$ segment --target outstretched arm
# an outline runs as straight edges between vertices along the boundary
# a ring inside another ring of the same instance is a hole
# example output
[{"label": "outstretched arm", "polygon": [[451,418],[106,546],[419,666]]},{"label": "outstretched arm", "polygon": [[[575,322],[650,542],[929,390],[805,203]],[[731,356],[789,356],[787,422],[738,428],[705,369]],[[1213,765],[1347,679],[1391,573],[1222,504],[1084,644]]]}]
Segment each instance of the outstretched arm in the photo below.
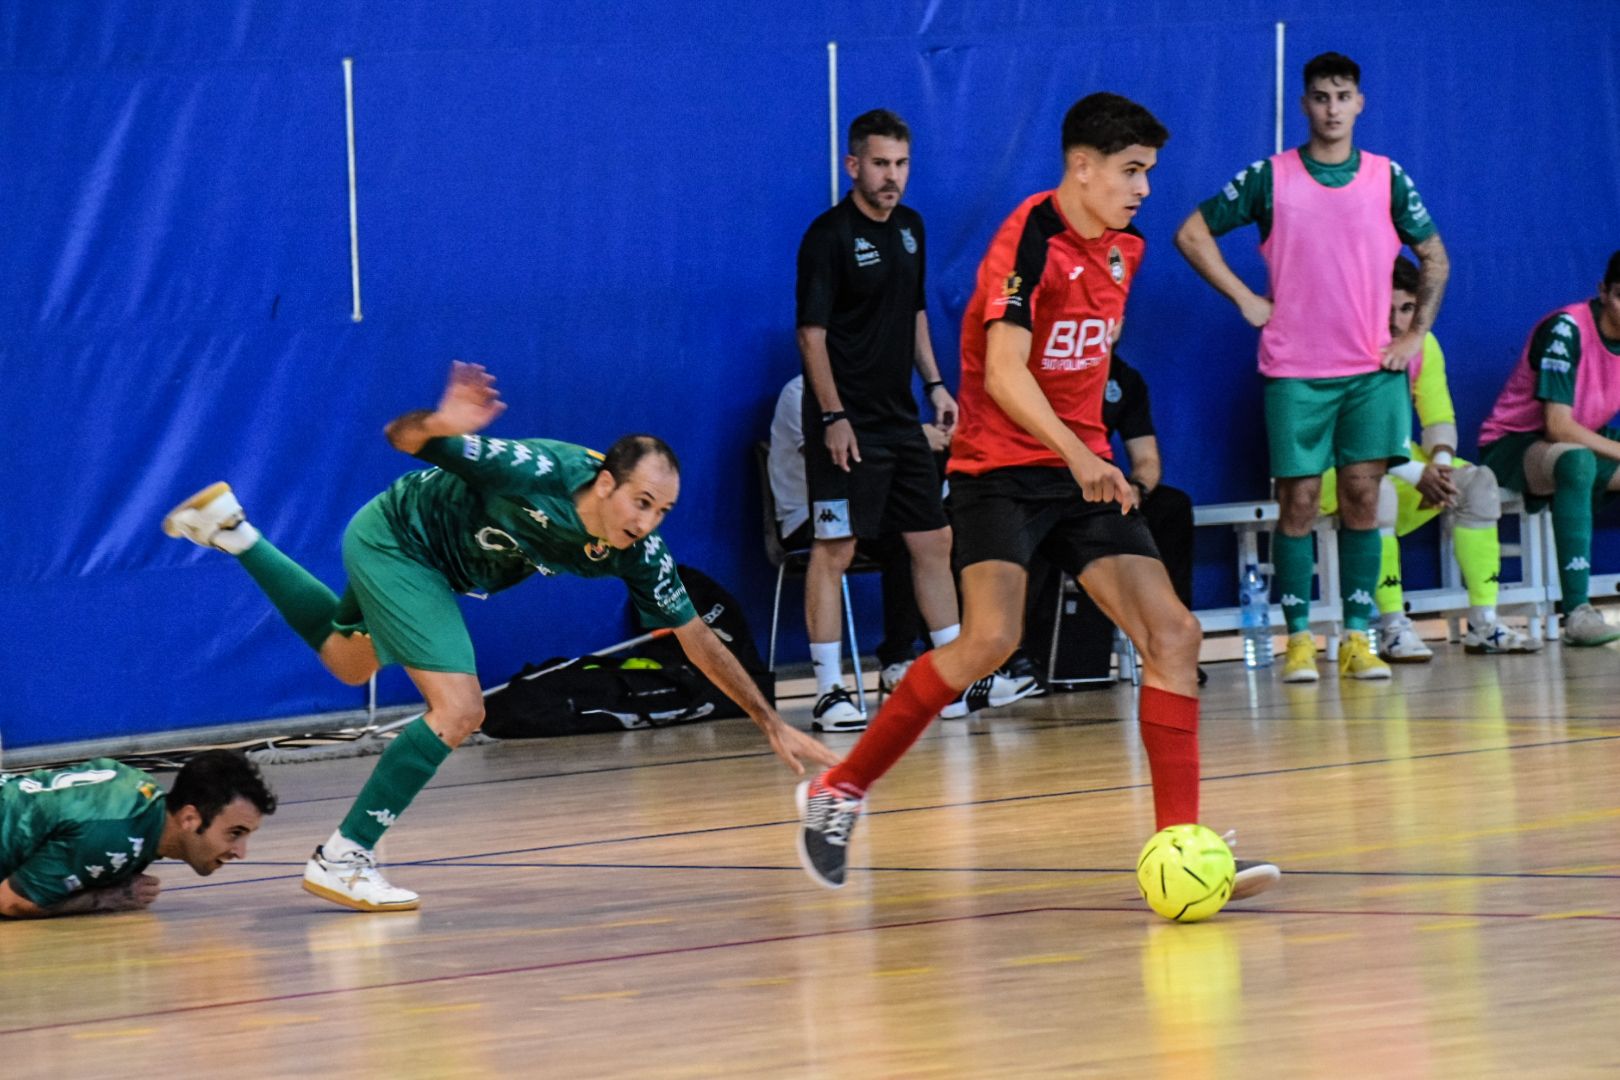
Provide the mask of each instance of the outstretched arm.
[{"label": "outstretched arm", "polygon": [[695,617],[673,631],[687,657],[711,682],[747,712],[769,741],[772,749],[795,773],[803,775],[804,769],[801,758],[829,767],[839,763],[840,758],[824,745],[785,722],[765,698],[741,664],[700,617]]},{"label": "outstretched arm", "polygon": [[152,875],[141,874],[126,882],[106,888],[85,890],[47,907],[41,907],[17,893],[8,881],[0,881],[0,917],[37,919],[96,912],[112,912],[144,909],[156,899],[161,887],[159,879]]},{"label": "outstretched arm", "polygon": [[1195,209],[1178,229],[1173,242],[1193,268],[1215,289],[1234,303],[1249,325],[1259,328],[1266,325],[1272,314],[1272,301],[1258,295],[1231,270],[1221,253],[1217,242],[1200,210]]},{"label": "outstretched arm", "polygon": [[453,361],[446,388],[436,409],[414,411],[398,417],[386,426],[385,435],[394,448],[415,455],[429,439],[468,434],[479,431],[490,424],[506,407],[494,385],[495,379],[482,365]]}]

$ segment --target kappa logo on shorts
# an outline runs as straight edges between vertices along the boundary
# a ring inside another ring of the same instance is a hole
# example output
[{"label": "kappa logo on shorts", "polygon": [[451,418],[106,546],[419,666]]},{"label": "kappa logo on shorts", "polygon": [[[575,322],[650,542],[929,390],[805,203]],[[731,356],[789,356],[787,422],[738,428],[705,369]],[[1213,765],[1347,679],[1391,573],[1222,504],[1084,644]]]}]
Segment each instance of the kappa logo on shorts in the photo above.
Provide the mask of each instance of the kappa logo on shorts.
[{"label": "kappa logo on shorts", "polygon": [[818,539],[843,539],[852,535],[850,521],[848,499],[816,501],[813,507],[813,536]]}]

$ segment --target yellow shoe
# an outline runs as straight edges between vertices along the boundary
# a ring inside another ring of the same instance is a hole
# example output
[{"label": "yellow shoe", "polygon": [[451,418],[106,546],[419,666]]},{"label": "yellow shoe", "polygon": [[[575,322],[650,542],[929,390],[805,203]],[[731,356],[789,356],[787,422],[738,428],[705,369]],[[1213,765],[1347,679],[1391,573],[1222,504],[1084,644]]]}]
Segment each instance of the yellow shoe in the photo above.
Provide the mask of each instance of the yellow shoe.
[{"label": "yellow shoe", "polygon": [[1287,643],[1285,657],[1281,679],[1286,683],[1318,682],[1319,678],[1316,662],[1316,644],[1313,636],[1308,630],[1289,635]]},{"label": "yellow shoe", "polygon": [[1338,662],[1341,677],[1363,680],[1384,680],[1391,678],[1391,670],[1388,664],[1378,657],[1372,647],[1366,631],[1348,631],[1340,647]]}]

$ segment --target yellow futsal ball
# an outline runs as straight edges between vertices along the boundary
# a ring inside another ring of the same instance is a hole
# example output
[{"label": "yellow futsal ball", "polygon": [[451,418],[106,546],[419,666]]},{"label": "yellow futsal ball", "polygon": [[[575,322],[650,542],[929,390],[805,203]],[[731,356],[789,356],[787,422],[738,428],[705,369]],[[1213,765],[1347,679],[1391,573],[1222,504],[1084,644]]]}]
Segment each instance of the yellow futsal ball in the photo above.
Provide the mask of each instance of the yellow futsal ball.
[{"label": "yellow futsal ball", "polygon": [[1137,878],[1140,892],[1151,908],[1165,918],[1181,922],[1197,922],[1216,914],[1231,896],[1235,872],[1235,862],[1229,847],[1215,832],[1201,825],[1184,824],[1169,827],[1155,834],[1142,850],[1137,866]]}]

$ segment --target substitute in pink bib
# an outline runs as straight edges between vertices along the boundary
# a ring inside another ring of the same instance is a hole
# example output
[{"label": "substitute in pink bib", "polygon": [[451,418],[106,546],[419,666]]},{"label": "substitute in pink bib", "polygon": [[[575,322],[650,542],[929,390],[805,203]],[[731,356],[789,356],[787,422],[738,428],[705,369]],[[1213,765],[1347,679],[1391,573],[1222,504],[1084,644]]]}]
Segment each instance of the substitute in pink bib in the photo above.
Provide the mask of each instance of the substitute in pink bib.
[{"label": "substitute in pink bib", "polygon": [[[1543,319],[1564,315],[1576,323],[1581,364],[1575,365],[1575,392],[1571,409],[1574,421],[1594,431],[1607,427],[1620,411],[1620,364],[1611,361],[1588,300],[1564,306]],[[1553,355],[1542,355],[1538,364],[1532,360],[1533,333],[1490,413],[1480,428],[1480,445],[1493,443],[1511,432],[1540,432],[1545,425],[1544,402],[1536,396],[1538,377],[1547,366],[1562,363],[1566,373],[1571,364]]]},{"label": "substitute in pink bib", "polygon": [[1330,188],[1311,178],[1296,148],[1271,157],[1274,192],[1273,226],[1260,249],[1267,262],[1274,310],[1259,339],[1259,370],[1267,377],[1328,378],[1365,374],[1380,369],[1381,351],[1389,342],[1388,317],[1392,289],[1389,270],[1402,245],[1391,219],[1391,171],[1389,158],[1363,151],[1356,177],[1344,187]]}]

